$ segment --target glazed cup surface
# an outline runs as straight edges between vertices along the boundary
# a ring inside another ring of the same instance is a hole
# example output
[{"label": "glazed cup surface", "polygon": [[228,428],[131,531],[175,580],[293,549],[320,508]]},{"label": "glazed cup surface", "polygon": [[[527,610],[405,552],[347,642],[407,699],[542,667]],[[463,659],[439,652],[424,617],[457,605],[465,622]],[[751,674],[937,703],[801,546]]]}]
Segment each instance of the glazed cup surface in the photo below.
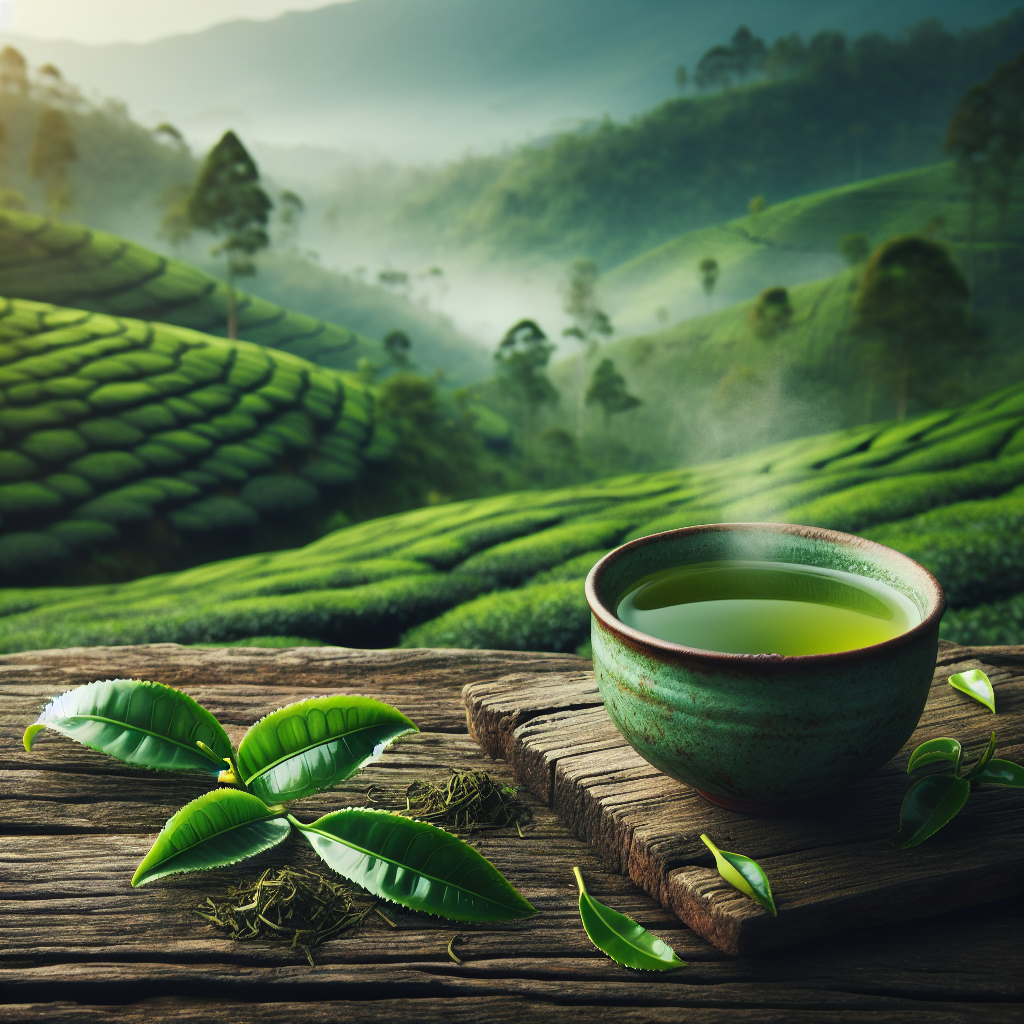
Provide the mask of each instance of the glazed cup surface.
[{"label": "glazed cup surface", "polygon": [[[936,660],[939,624],[945,605],[940,585],[922,566],[896,551],[858,537],[817,528],[777,524],[718,524],[671,531],[631,541],[608,554],[592,569],[585,587],[592,614],[592,643],[596,679],[608,713],[628,743],[652,765],[725,807],[755,813],[779,813],[802,805],[870,774],[895,754],[915,730],[927,698]],[[886,583],[911,600],[922,617],[920,623],[893,639],[869,647],[829,654],[795,656],[729,654],[690,648],[652,637],[624,624],[615,615],[620,599],[636,581],[661,570],[682,565],[732,559],[793,563],[851,572]]]}]

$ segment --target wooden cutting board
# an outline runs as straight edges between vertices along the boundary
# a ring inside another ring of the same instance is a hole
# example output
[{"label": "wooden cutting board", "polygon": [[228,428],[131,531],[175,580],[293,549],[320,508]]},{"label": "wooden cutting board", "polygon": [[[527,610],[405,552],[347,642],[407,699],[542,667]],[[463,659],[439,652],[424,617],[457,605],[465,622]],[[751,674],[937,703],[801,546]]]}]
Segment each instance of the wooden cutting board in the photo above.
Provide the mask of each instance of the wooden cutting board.
[{"label": "wooden cutting board", "polygon": [[[942,643],[930,695],[916,732],[897,756],[870,777],[803,813],[783,818],[757,818],[720,809],[649,765],[623,740],[605,712],[592,672],[537,675],[523,673],[463,688],[469,731],[489,756],[509,762],[518,781],[555,810],[577,836],[589,842],[612,868],[624,873],[713,945],[732,955],[791,944],[852,926],[875,925],[968,907],[1024,891],[1024,791],[992,787],[977,788],[957,818],[925,843],[906,851],[892,849],[889,839],[897,830],[901,803],[909,782],[905,770],[910,751],[925,740],[941,736],[957,737],[969,751],[984,747],[993,728],[997,734],[997,756],[1021,762],[1024,751],[1024,647],[967,648]],[[698,836],[706,832],[718,847],[755,858],[770,877],[778,911],[776,919],[725,883],[714,868],[713,858]],[[989,675],[996,692],[997,715],[947,685],[950,674],[979,667]]]}]

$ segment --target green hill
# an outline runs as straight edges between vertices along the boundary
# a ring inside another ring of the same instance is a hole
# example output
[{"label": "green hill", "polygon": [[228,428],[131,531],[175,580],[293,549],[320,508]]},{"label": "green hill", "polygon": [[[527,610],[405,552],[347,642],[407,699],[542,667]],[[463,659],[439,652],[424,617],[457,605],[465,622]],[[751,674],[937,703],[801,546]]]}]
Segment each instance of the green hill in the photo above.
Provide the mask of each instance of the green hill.
[{"label": "green hill", "polygon": [[588,256],[611,267],[687,230],[738,215],[758,193],[772,202],[852,181],[926,165],[942,158],[945,131],[961,97],[1024,47],[1024,10],[983,28],[953,35],[934,22],[926,22],[897,42],[876,34],[849,41],[839,33],[824,33],[805,48],[792,73],[713,94],[671,100],[624,124],[609,120],[523,148],[496,162],[469,157],[428,180],[405,201],[404,219],[443,234],[452,242],[495,259]]},{"label": "green hill", "polygon": [[[969,188],[948,163],[859,182],[777,203],[762,212],[683,234],[615,268],[602,278],[602,298],[621,336],[655,330],[661,308],[673,322],[749,299],[768,286],[788,286],[835,275],[846,267],[837,249],[840,239],[849,234],[864,234],[872,246],[896,235],[927,232],[950,247],[960,264],[969,267],[973,250],[970,240],[971,197]],[[980,205],[976,234],[986,273],[976,273],[977,306],[989,316],[1006,313],[1000,300],[1024,267],[1024,195],[1013,201],[1004,233],[999,231],[992,203]],[[708,256],[719,263],[720,273],[712,298],[704,295],[697,265]]]},{"label": "green hill", "polygon": [[[547,413],[550,423],[574,430],[578,396],[600,358],[611,358],[643,405],[613,421],[612,431],[601,430],[597,411],[587,411],[584,454],[611,469],[657,469],[749,450],[777,440],[853,425],[896,412],[895,391],[872,383],[857,359],[850,330],[861,268],[844,268],[836,247],[842,235],[861,231],[872,245],[899,234],[925,231],[948,248],[972,285],[970,352],[950,364],[934,361],[911,382],[911,409],[919,411],[962,403],[1024,377],[1021,324],[1024,313],[1024,195],[1015,196],[1001,231],[992,204],[981,203],[973,244],[968,227],[972,203],[948,164],[818,193],[773,206],[759,214],[688,233],[616,269],[601,280],[601,301],[624,337],[607,343],[586,364],[579,353],[553,367],[550,376],[562,394],[559,408]],[[785,328],[770,338],[759,336],[749,317],[760,289],[787,284],[792,316]],[[702,292],[697,264],[710,255],[722,270],[711,302]],[[659,306],[675,317],[689,312],[694,318],[652,332]],[[648,331],[628,336],[634,326]]]},{"label": "green hill", "polygon": [[19,580],[127,578],[235,553],[303,543],[316,535],[370,461],[388,458],[396,444],[395,430],[375,414],[375,397],[358,377],[311,364],[295,356],[246,342],[230,342],[183,328],[17,300],[0,301],[0,579]]},{"label": "green hill", "polygon": [[[166,257],[115,236],[80,225],[53,222],[31,214],[0,210],[0,295],[8,295],[114,315],[161,321],[213,334],[223,334],[227,317],[227,289],[222,281],[192,266]],[[240,292],[238,296],[238,324],[241,337],[261,345],[284,350],[336,368],[354,368],[359,355],[381,356],[380,347],[345,328]]]},{"label": "green hill", "polygon": [[589,628],[581,582],[599,555],[625,539],[675,527],[715,521],[785,521],[853,530],[906,552],[939,575],[951,605],[943,635],[962,642],[1007,643],[1024,639],[1024,384],[964,408],[799,440],[705,467],[615,478],[555,491],[521,493],[422,509],[341,529],[299,550],[249,556],[118,585],[0,590],[3,650],[164,641],[187,643],[231,642],[251,637],[302,637],[351,646],[422,645],[566,651],[585,644]]}]

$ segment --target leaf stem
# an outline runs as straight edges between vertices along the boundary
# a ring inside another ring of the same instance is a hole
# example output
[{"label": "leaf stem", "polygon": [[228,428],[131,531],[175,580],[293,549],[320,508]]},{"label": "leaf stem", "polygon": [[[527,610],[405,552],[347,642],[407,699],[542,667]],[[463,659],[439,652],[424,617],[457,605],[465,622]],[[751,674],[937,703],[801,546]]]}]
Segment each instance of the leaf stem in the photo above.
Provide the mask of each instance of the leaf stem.
[{"label": "leaf stem", "polygon": [[572,870],[578,884],[581,897],[586,894],[585,885],[580,870],[578,866],[574,866]]}]

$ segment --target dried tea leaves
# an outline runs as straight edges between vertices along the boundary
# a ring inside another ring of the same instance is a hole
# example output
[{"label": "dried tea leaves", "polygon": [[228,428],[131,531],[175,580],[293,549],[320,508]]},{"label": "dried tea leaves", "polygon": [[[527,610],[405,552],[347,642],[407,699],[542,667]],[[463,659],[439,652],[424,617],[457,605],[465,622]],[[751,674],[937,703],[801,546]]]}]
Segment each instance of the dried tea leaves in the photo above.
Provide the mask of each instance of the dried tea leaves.
[{"label": "dried tea leaves", "polygon": [[258,879],[230,886],[224,896],[207,898],[196,911],[199,916],[228,931],[231,939],[284,942],[303,950],[310,964],[315,965],[310,950],[360,923],[375,908],[375,901],[337,879],[308,869],[297,870],[287,866],[279,870],[267,869]]},{"label": "dried tea leaves", "polygon": [[440,784],[416,780],[407,787],[405,815],[443,828],[455,834],[465,834],[493,828],[517,827],[531,819],[533,813],[518,797],[516,787],[497,783],[484,771],[462,771],[453,769],[447,781]]}]

